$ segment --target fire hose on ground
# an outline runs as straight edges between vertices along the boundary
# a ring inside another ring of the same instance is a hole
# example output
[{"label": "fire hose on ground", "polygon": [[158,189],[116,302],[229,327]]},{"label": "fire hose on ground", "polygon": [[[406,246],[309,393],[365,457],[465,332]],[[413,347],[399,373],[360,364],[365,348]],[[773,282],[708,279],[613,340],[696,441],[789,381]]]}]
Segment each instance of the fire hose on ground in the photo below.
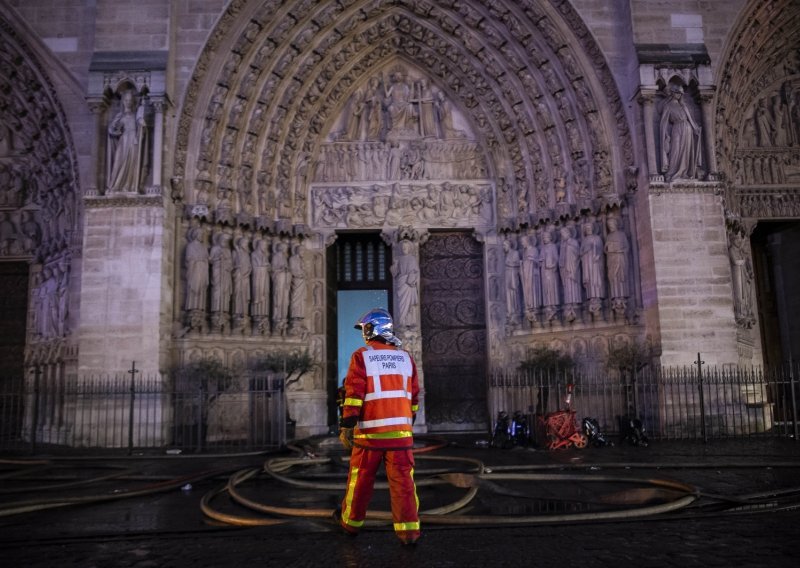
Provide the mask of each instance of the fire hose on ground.
[{"label": "fire hose on ground", "polygon": [[[468,490],[463,496],[447,505],[420,512],[420,522],[430,525],[533,525],[650,518],[684,509],[704,498],[742,507],[749,505],[757,506],[773,502],[777,496],[784,495],[792,499],[800,493],[800,488],[761,492],[745,496],[731,497],[704,492],[689,484],[667,479],[609,475],[580,475],[564,473],[530,473],[531,470],[565,467],[557,464],[500,466],[487,468],[482,461],[469,458],[420,455],[443,446],[435,445],[415,450],[416,459],[424,461],[457,462],[468,466],[467,471],[426,470],[427,477],[415,480],[418,488],[439,485],[448,485]],[[206,494],[201,501],[202,512],[210,518],[228,524],[243,526],[275,525],[289,522],[294,518],[309,518],[330,519],[334,510],[329,508],[302,508],[273,505],[245,496],[239,487],[262,473],[288,486],[303,489],[342,492],[343,482],[331,483],[301,479],[288,473],[299,467],[323,466],[336,463],[334,457],[306,456],[268,459],[261,469],[253,468],[234,473],[225,485]],[[631,505],[654,501],[662,502],[617,510],[571,513],[532,515],[469,515],[465,511],[481,489],[514,497],[526,498],[524,494],[498,487],[497,481],[511,481],[531,483],[609,483],[645,486],[609,497],[607,504]],[[245,508],[271,517],[259,517],[223,513],[212,505],[215,498],[227,493],[232,501]],[[384,524],[391,521],[391,511],[369,510],[367,517],[368,524]],[[619,468],[648,467],[647,464],[617,464]],[[375,489],[388,489],[388,483],[377,482]],[[613,468],[616,464],[604,464],[603,468]]]},{"label": "fire hose on ground", "polygon": [[[668,479],[598,474],[550,473],[554,469],[565,469],[565,464],[499,465],[488,467],[480,460],[467,457],[428,455],[448,444],[435,442],[415,449],[416,459],[429,464],[458,464],[459,468],[441,467],[417,471],[417,488],[448,486],[465,490],[464,494],[445,505],[421,511],[420,520],[424,525],[448,526],[537,525],[661,518],[667,513],[703,509],[697,502],[702,498],[724,504],[730,511],[743,513],[776,511],[800,507],[800,487],[771,490],[737,496],[726,496],[703,492],[693,485]],[[283,524],[299,518],[331,520],[333,508],[286,507],[268,503],[245,495],[242,487],[263,475],[294,489],[341,493],[344,485],[341,472],[316,473],[317,477],[336,477],[335,482],[304,479],[294,474],[298,468],[321,467],[346,467],[346,457],[338,453],[332,457],[316,457],[310,449],[290,446],[295,455],[288,457],[269,457],[260,468],[218,468],[175,477],[158,478],[146,486],[131,490],[118,489],[100,494],[19,501],[0,505],[0,518],[62,507],[107,502],[176,490],[188,484],[228,478],[223,485],[206,493],[201,499],[200,510],[210,519],[233,526],[267,526]],[[522,482],[526,484],[559,483],[635,484],[640,487],[606,497],[605,503],[626,508],[586,512],[529,515],[467,514],[480,491],[509,497],[530,498],[527,494],[503,487],[500,482]],[[35,493],[85,486],[104,481],[134,479],[134,470],[128,467],[101,465],[93,468],[111,469],[109,473],[33,487],[27,486],[26,491]],[[757,467],[751,461],[727,464],[689,463],[651,463],[607,463],[591,465],[592,469],[649,468]],[[0,464],[20,467],[0,474],[0,481],[13,480],[54,467],[52,460],[0,460]],[[260,517],[223,512],[213,503],[225,493],[233,503],[260,514]],[[370,510],[367,526],[382,526],[392,521],[390,511]],[[794,462],[762,463],[758,467],[800,467]],[[0,495],[22,491],[0,488]],[[375,489],[387,489],[388,483],[378,482]],[[573,463],[572,468],[582,467]]]}]

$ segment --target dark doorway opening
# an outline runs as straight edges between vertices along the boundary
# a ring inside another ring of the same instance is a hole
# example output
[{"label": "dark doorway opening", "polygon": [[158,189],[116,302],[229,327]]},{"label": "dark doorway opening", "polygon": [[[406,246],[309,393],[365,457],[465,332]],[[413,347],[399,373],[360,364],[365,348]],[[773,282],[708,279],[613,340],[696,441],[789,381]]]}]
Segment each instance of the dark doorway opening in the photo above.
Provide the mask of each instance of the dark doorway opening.
[{"label": "dark doorway opening", "polygon": [[6,439],[18,437],[21,431],[23,415],[22,386],[24,379],[24,362],[27,327],[29,276],[29,265],[23,262],[0,263],[0,330],[0,394],[3,411],[0,415],[0,436]]},{"label": "dark doorway opening", "polygon": [[383,241],[379,233],[339,233],[336,242],[327,249],[327,288],[326,293],[327,319],[327,376],[329,407],[328,424],[335,425],[339,421],[335,404],[337,390],[345,375],[350,353],[363,344],[360,334],[353,328],[357,318],[369,309],[383,307],[392,310],[391,248]]},{"label": "dark doorway opening", "polygon": [[769,369],[775,369],[788,364],[800,362],[800,296],[797,292],[800,288],[800,222],[759,222],[751,238],[756,282],[756,290],[759,321],[765,364]]}]

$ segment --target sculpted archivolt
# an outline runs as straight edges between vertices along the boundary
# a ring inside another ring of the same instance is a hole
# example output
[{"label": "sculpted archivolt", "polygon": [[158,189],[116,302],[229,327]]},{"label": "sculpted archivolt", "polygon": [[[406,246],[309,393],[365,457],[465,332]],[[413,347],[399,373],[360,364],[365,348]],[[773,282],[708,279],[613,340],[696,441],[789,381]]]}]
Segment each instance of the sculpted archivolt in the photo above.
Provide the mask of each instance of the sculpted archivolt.
[{"label": "sculpted archivolt", "polygon": [[[795,185],[800,181],[800,118],[800,80],[793,78],[783,80],[759,95],[744,116],[744,122],[734,163],[736,185],[743,187]],[[745,209],[752,209],[744,214],[754,216],[790,216],[797,211],[797,207],[787,207],[773,196],[774,206],[771,211],[764,211],[764,201],[760,205],[757,199],[742,204]]]}]

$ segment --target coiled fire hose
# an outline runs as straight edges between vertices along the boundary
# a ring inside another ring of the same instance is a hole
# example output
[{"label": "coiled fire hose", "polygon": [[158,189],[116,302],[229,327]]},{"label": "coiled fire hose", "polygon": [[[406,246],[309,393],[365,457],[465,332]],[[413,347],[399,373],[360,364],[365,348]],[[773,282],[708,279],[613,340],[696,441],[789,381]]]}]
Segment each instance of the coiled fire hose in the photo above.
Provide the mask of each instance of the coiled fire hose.
[{"label": "coiled fire hose", "polygon": [[[447,484],[467,490],[464,496],[449,504],[435,509],[420,511],[420,521],[428,524],[451,525],[519,525],[544,524],[599,520],[626,519],[660,514],[684,508],[698,499],[700,492],[689,484],[663,479],[645,479],[620,476],[528,473],[487,473],[482,461],[470,458],[417,455],[417,459],[435,461],[464,463],[470,466],[469,472],[430,472],[433,476],[415,481],[418,487]],[[459,514],[475,497],[481,487],[501,480],[538,482],[631,483],[650,486],[653,493],[659,492],[659,498],[671,497],[670,502],[621,510],[558,514],[508,516]],[[206,494],[201,501],[201,511],[211,519],[238,526],[268,526],[289,522],[293,517],[330,519],[334,509],[285,507],[272,505],[246,497],[239,491],[239,486],[263,472],[281,482],[294,487],[313,490],[338,491],[343,489],[343,483],[328,483],[298,479],[286,474],[292,468],[324,465],[333,463],[333,458],[296,457],[269,459],[261,470],[254,468],[239,471],[230,478],[227,484]],[[251,510],[280,517],[270,518],[236,515],[219,511],[212,506],[212,500],[226,492],[234,502]],[[367,521],[387,522],[392,520],[391,511],[368,511]],[[385,489],[389,485],[384,482],[376,482],[375,489]]]}]

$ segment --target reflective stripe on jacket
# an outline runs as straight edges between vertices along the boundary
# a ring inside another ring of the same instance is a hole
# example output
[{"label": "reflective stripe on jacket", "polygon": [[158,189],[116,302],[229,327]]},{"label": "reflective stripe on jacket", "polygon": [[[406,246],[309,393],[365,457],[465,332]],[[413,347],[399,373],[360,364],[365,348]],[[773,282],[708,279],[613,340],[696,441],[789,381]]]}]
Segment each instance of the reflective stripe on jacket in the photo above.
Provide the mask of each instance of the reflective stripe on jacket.
[{"label": "reflective stripe on jacket", "polygon": [[413,416],[417,409],[419,389],[416,367],[411,355],[405,351],[379,341],[371,341],[366,347],[360,348],[353,353],[344,386],[346,391],[342,417],[357,416],[359,420],[355,432],[355,438],[365,441],[374,440],[395,441],[389,445],[411,445]]}]

